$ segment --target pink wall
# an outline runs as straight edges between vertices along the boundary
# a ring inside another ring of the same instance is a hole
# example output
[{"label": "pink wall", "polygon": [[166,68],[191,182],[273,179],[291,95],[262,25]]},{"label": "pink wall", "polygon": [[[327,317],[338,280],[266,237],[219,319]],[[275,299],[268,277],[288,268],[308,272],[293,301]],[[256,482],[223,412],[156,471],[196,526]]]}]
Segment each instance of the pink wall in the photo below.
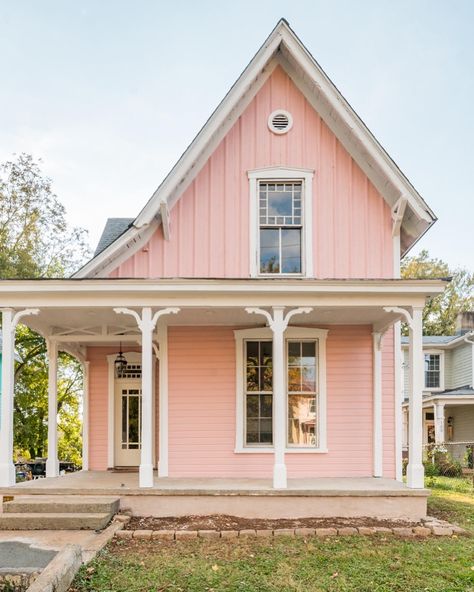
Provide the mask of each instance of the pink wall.
[{"label": "pink wall", "polygon": [[[87,358],[90,363],[89,374],[89,465],[90,470],[107,470],[108,466],[108,369],[107,356],[118,352],[119,344],[113,347],[87,347]],[[155,407],[156,415],[154,425],[159,426],[158,383],[158,370],[155,377],[156,393]],[[158,429],[155,429],[155,451],[158,456],[159,443]],[[124,351],[139,351],[134,348],[128,348],[124,346]]]},{"label": "pink wall", "polygon": [[[232,128],[171,212],[171,241],[165,241],[160,228],[145,248],[127,260],[111,273],[111,277],[249,277],[249,190],[247,170],[277,165],[314,169],[313,208],[314,275],[318,278],[377,278],[390,277],[392,273],[391,217],[389,207],[340,143],[282,69],[278,67]],[[294,126],[288,134],[276,135],[267,130],[268,115],[277,108],[285,108],[293,114]]]},{"label": "pink wall", "polygon": [[[235,343],[232,327],[169,327],[169,461],[170,477],[271,477],[273,456],[268,454],[235,454]],[[372,345],[371,326],[330,326],[327,343],[328,443],[329,452],[325,454],[286,454],[289,477],[320,476],[372,476]],[[394,412],[392,339],[386,336],[383,372],[384,410],[385,476],[393,477],[395,472],[393,434]]]}]

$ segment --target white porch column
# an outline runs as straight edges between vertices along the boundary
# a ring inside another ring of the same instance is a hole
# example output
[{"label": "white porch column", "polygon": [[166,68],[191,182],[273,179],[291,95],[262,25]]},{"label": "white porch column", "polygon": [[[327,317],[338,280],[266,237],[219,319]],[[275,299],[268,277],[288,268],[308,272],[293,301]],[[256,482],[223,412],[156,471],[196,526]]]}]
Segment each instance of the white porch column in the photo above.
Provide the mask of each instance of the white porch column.
[{"label": "white porch column", "polygon": [[379,332],[372,333],[373,339],[373,477],[383,477],[383,437],[382,428],[383,418],[382,414],[383,410],[382,401],[382,343],[383,333]]},{"label": "white porch column", "polygon": [[436,402],[434,405],[435,432],[435,444],[443,443],[445,440],[445,403]]},{"label": "white porch column", "polygon": [[143,307],[141,313],[141,317],[136,311],[125,308],[115,308],[114,311],[119,314],[127,314],[133,316],[136,320],[142,335],[142,392],[141,437],[141,458],[139,470],[139,487],[153,487],[153,380],[152,376],[153,366],[153,350],[152,343],[154,330],[157,322],[160,317],[171,313],[176,314],[181,309],[177,308],[167,308],[157,311],[153,316],[151,307]]},{"label": "white porch column", "polygon": [[292,316],[299,314],[311,312],[312,308],[305,307],[294,309],[284,315],[285,306],[273,306],[273,318],[267,310],[256,308],[246,308],[247,313],[260,314],[266,317],[273,334],[273,434],[274,455],[273,487],[279,489],[287,488],[287,473],[285,461],[287,415],[286,408],[286,392],[285,383],[286,379],[284,337],[284,333]]},{"label": "white porch column", "polygon": [[82,471],[89,471],[89,376],[90,362],[86,360],[82,362],[83,374],[83,414],[82,437]]},{"label": "white porch column", "polygon": [[422,316],[423,308],[419,307],[413,307],[412,317],[409,330],[410,341],[409,346],[410,382],[409,405],[409,460],[407,468],[407,485],[411,488],[424,488],[424,468],[422,462],[423,428],[422,415],[422,396],[424,381],[424,361],[422,343]]},{"label": "white porch column", "polygon": [[14,361],[15,329],[18,322],[23,316],[34,314],[38,314],[39,309],[28,309],[15,313],[13,309],[6,308],[2,310],[2,337],[3,341],[2,356],[2,379],[1,400],[0,441],[0,486],[5,487],[14,485],[16,481],[15,467],[13,463],[13,423],[14,401]]},{"label": "white porch column", "polygon": [[47,339],[46,341],[48,356],[48,452],[46,464],[46,477],[55,477],[59,476],[59,471],[58,448],[57,444],[58,440],[57,423],[57,362],[58,350],[57,343]]}]

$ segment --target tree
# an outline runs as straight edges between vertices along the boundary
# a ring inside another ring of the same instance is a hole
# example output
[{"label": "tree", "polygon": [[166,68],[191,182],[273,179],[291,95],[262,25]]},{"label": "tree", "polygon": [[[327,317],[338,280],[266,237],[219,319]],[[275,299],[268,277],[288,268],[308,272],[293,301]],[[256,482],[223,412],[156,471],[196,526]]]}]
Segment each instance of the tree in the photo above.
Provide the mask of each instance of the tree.
[{"label": "tree", "polygon": [[451,269],[447,263],[440,259],[431,258],[427,250],[422,250],[418,255],[405,258],[402,263],[401,274],[403,279],[428,279],[451,278],[450,282],[442,294],[429,299],[423,311],[423,327],[425,335],[453,335],[455,331],[457,314],[474,309],[474,274],[463,268]]},{"label": "tree", "polygon": [[0,165],[0,278],[64,277],[79,267],[89,253],[86,230],[78,228],[70,228],[66,221],[65,210],[52,190],[51,180],[43,175],[38,165],[30,155],[20,154],[15,161],[8,161]]},{"label": "tree", "polygon": [[[89,254],[86,231],[79,228],[70,228],[66,220],[65,210],[52,190],[51,180],[43,175],[38,164],[31,155],[21,154],[15,159],[0,165],[0,278],[65,277],[78,267]],[[15,449],[17,453],[32,457],[45,456],[47,439],[48,389],[46,344],[42,337],[21,324],[16,332],[16,347],[20,360],[15,369],[15,412],[14,419]],[[58,367],[58,395],[59,437],[58,446],[61,459],[80,463],[81,445],[81,423],[80,419],[82,388],[82,376],[80,364],[69,355],[60,352]]]}]

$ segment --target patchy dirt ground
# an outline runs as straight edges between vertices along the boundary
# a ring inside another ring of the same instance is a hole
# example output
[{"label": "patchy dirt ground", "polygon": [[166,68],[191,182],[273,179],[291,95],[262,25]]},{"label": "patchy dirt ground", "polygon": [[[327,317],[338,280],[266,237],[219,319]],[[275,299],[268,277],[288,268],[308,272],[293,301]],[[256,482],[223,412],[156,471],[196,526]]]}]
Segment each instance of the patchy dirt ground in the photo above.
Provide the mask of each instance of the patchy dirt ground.
[{"label": "patchy dirt ground", "polygon": [[351,527],[369,526],[390,527],[413,526],[414,522],[386,520],[378,520],[371,518],[317,518],[283,519],[272,520],[266,519],[249,519],[226,515],[209,515],[204,516],[162,517],[132,517],[130,521],[125,528],[131,530],[141,529],[150,530],[232,530],[255,529],[306,528],[319,528],[353,526]]}]

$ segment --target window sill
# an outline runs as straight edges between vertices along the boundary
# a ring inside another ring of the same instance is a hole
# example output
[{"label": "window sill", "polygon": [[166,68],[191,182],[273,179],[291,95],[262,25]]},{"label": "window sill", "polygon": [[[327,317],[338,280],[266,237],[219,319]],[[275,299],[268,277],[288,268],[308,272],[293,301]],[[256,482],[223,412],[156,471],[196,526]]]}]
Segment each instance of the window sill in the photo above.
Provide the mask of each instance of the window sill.
[{"label": "window sill", "polygon": [[[328,453],[328,448],[305,448],[285,448],[285,454],[315,454]],[[238,448],[234,449],[234,453],[239,454],[274,454],[274,448],[249,448]]]}]

